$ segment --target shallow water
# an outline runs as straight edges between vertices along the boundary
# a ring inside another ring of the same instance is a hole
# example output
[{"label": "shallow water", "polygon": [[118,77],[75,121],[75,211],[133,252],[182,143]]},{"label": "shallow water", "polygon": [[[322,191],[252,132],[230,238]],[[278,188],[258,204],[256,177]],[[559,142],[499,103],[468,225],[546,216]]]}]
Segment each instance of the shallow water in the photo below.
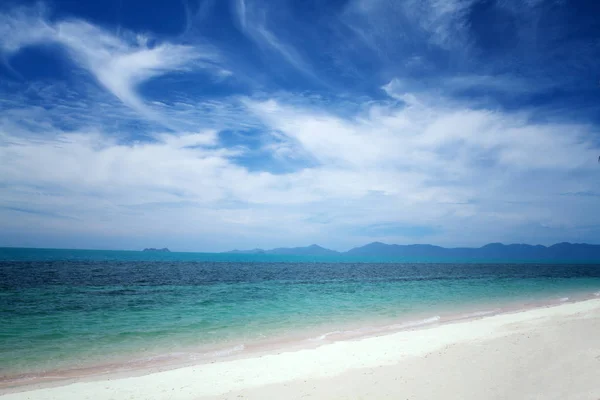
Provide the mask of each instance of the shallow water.
[{"label": "shallow water", "polygon": [[27,373],[40,374],[52,370],[85,367],[119,360],[158,357],[165,354],[189,353],[190,349],[198,349],[198,355],[221,356],[240,351],[256,341],[292,336],[304,331],[312,340],[323,340],[337,336],[336,327],[396,324],[398,328],[414,326],[455,310],[470,310],[471,316],[482,316],[494,311],[498,304],[522,304],[551,299],[557,302],[578,293],[592,293],[600,290],[600,265],[502,264],[362,263],[230,262],[175,260],[161,261],[119,260],[116,254],[99,260],[97,254],[86,259],[81,253],[64,251],[59,259],[36,258],[28,252],[26,257],[0,260],[0,376],[7,377]]}]

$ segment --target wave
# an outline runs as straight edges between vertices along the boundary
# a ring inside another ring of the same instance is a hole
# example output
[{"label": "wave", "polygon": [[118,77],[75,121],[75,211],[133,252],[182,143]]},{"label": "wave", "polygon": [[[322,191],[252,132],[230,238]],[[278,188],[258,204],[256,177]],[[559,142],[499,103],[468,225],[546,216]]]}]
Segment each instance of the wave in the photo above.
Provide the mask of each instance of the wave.
[{"label": "wave", "polygon": [[492,310],[486,310],[463,314],[459,317],[462,318],[473,318],[485,316],[494,314],[502,310],[498,309],[494,309]]},{"label": "wave", "polygon": [[391,325],[389,328],[394,329],[403,329],[421,326],[431,324],[437,322],[441,319],[441,317],[436,315],[437,316],[430,317],[422,320],[408,321],[403,323]]},{"label": "wave", "polygon": [[367,335],[381,332],[407,329],[431,324],[439,321],[442,318],[438,315],[420,320],[409,321],[397,324],[383,326],[381,327],[368,327],[345,331],[339,331],[339,330],[328,332],[319,336],[309,339],[311,341],[321,341],[332,335]]},{"label": "wave", "polygon": [[245,344],[241,344],[230,348],[227,348],[203,354],[204,356],[213,357],[222,357],[226,356],[243,351],[245,348]]},{"label": "wave", "polygon": [[325,339],[329,336],[332,335],[345,333],[342,331],[333,331],[321,335],[317,337],[309,339],[309,340],[314,341],[320,341]]},{"label": "wave", "polygon": [[569,297],[563,297],[558,300],[561,302],[565,302],[569,301]]}]

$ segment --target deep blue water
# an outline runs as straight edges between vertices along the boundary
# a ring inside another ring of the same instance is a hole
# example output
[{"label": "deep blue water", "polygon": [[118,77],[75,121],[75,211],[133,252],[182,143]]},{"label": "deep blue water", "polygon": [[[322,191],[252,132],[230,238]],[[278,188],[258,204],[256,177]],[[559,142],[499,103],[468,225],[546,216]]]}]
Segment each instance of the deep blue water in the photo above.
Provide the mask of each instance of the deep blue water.
[{"label": "deep blue water", "polygon": [[435,315],[454,308],[486,309],[495,304],[525,302],[568,296],[574,293],[592,293],[600,290],[600,265],[553,264],[399,263],[298,262],[296,257],[275,262],[255,261],[201,261],[157,253],[11,249],[0,253],[0,376],[88,365],[118,358],[188,351],[192,348],[230,346],[305,330],[326,330],[333,326],[370,321],[392,321],[412,315]]}]

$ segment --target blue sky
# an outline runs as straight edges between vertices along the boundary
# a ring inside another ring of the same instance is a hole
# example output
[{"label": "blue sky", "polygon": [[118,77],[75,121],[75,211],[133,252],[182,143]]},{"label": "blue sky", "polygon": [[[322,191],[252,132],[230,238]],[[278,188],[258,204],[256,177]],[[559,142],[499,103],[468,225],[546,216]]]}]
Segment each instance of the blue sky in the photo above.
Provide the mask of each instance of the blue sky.
[{"label": "blue sky", "polygon": [[110,0],[104,1],[2,2],[0,16],[0,246],[136,249],[153,246],[188,251],[219,251],[237,248],[293,246],[314,243],[340,250],[374,241],[394,243],[430,243],[448,246],[478,246],[490,242],[546,244],[563,241],[600,243],[600,24],[600,4],[592,1],[532,0],[473,1],[469,0],[344,1],[178,0]]}]

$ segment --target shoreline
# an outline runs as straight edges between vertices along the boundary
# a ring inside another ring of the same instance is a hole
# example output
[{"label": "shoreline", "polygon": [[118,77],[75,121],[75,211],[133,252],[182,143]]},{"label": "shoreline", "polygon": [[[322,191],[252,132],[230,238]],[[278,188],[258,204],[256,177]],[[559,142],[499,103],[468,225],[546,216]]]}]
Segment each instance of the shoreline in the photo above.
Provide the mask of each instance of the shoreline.
[{"label": "shoreline", "polygon": [[208,357],[201,359],[191,359],[187,357],[172,357],[168,355],[149,360],[133,360],[126,364],[107,364],[78,369],[50,371],[44,374],[19,375],[0,380],[0,395],[64,387],[68,385],[136,378],[142,378],[149,375],[173,372],[191,368],[199,368],[226,363],[253,360],[284,354],[307,351],[315,351],[328,346],[347,343],[353,343],[410,332],[432,330],[447,326],[470,323],[491,318],[513,316],[526,313],[597,301],[600,305],[600,292],[573,295],[563,298],[554,298],[531,303],[506,305],[493,309],[483,309],[429,316],[421,319],[406,318],[393,324],[365,326],[361,325],[345,326],[346,330],[340,329],[321,333],[311,337],[281,338],[260,343],[252,343],[215,351]]}]

